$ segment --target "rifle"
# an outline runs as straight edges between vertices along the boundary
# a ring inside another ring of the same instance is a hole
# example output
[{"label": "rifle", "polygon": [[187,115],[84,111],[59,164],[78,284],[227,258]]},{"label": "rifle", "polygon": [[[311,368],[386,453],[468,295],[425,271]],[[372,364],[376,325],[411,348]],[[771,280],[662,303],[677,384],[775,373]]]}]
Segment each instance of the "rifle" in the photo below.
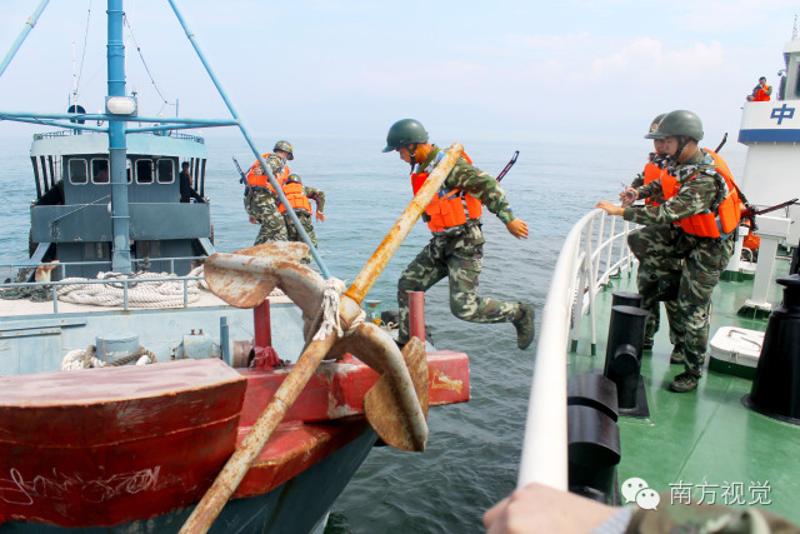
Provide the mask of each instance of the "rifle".
[{"label": "rifle", "polygon": [[746,203],[745,208],[742,212],[742,219],[749,219],[751,232],[757,231],[756,218],[757,215],[762,215],[788,207],[797,203],[798,198],[793,198],[793,199],[771,206],[757,210],[752,206]]},{"label": "rifle", "polygon": [[246,182],[246,176],[237,160],[233,155],[232,159],[235,166],[240,176],[239,183],[241,184],[245,184]]},{"label": "rifle", "polygon": [[500,182],[513,166],[516,162],[519,154],[518,150],[514,152],[512,157],[496,178],[497,182]]},{"label": "rifle", "polygon": [[794,197],[793,199],[774,205],[756,211],[753,207],[750,207],[743,212],[742,216],[747,218],[754,217],[758,215],[762,215],[768,213],[796,204],[799,199]]},{"label": "rifle", "polygon": [[728,132],[725,132],[725,133],[721,141],[714,152],[719,153],[722,148],[723,148],[727,141],[728,136]]}]

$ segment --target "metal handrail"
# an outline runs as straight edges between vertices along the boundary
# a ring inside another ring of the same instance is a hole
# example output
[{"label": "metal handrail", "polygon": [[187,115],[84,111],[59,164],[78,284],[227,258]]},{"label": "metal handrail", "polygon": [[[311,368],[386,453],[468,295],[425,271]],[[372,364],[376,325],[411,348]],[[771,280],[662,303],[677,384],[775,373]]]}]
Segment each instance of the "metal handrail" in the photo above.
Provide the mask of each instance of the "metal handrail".
[{"label": "metal handrail", "polygon": [[0,289],[21,288],[27,287],[32,288],[40,287],[47,288],[51,294],[51,301],[53,305],[53,313],[58,314],[58,297],[57,290],[59,286],[79,285],[92,285],[101,284],[105,285],[120,284],[123,286],[123,301],[122,310],[129,311],[128,293],[131,285],[137,285],[170,281],[171,282],[182,282],[183,309],[188,307],[188,282],[205,280],[203,276],[174,275],[163,277],[143,279],[120,278],[118,279],[90,279],[50,281],[40,282],[24,282],[0,283]]},{"label": "metal handrail", "polygon": [[588,311],[591,323],[593,348],[595,343],[594,297],[615,275],[631,268],[633,259],[626,240],[633,226],[625,221],[622,231],[616,231],[614,217],[608,225],[605,211],[595,209],[585,215],[572,227],[565,240],[555,266],[553,277],[543,310],[527,414],[518,480],[518,488],[536,482],[566,491],[568,485],[567,430],[567,357],[571,342],[573,351],[580,329],[581,317]]},{"label": "metal handrail", "polygon": [[[158,257],[136,258],[131,260],[133,265],[144,263],[169,262],[170,267],[169,274],[175,274],[175,261],[192,261],[203,262],[208,256],[180,256],[178,257]],[[97,260],[93,261],[59,262],[57,265],[62,277],[66,277],[66,267],[105,265],[111,266],[111,260]],[[52,262],[41,262],[37,263],[31,262],[20,262],[16,263],[0,263],[0,271],[5,270],[24,269],[34,269],[41,266],[53,266]]]}]

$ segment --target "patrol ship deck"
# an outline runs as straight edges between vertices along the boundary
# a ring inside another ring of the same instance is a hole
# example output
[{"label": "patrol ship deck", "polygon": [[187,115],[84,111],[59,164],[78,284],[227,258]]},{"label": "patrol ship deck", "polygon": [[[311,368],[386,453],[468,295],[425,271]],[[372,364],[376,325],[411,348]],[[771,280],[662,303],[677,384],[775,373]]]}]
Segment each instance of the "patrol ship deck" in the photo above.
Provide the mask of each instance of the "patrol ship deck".
[{"label": "patrol ship deck", "polygon": [[[800,518],[797,501],[800,490],[800,469],[796,459],[800,444],[800,427],[764,416],[745,407],[741,398],[750,392],[752,381],[706,369],[697,391],[683,394],[668,391],[667,386],[675,375],[684,370],[682,365],[670,365],[669,358],[672,347],[669,341],[666,314],[662,305],[661,326],[656,336],[654,350],[643,354],[641,374],[645,383],[650,414],[645,418],[619,416],[621,458],[616,475],[619,483],[631,477],[641,478],[662,495],[668,495],[676,503],[686,503],[688,491],[692,503],[732,505],[756,505],[797,522]],[[714,291],[709,338],[722,326],[733,326],[755,330],[765,330],[766,321],[737,316],[737,310],[751,294],[753,284],[751,280],[722,281]],[[636,292],[635,269],[622,274],[595,296],[597,347],[605,347],[611,308],[612,294],[616,291]],[[591,332],[587,322],[582,329],[577,349],[568,355],[569,376],[591,371],[602,373],[605,358],[604,349],[591,356]],[[781,302],[781,287],[773,283],[770,302]],[[777,275],[788,273],[788,261],[778,258]]]}]

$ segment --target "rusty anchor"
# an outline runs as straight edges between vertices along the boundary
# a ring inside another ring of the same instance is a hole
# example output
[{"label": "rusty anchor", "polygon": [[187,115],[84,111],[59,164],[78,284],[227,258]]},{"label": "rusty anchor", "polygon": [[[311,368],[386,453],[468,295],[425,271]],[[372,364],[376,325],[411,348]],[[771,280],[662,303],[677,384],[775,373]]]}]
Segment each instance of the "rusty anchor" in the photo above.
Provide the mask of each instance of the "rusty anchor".
[{"label": "rusty anchor", "polygon": [[306,244],[277,242],[244,249],[235,254],[214,254],[205,261],[205,278],[214,293],[233,305],[241,307],[255,307],[277,286],[303,311],[305,346],[298,360],[244,440],[231,457],[181,529],[181,533],[206,532],[245,475],[251,464],[307,383],[323,359],[351,352],[382,375],[365,397],[365,413],[370,424],[387,444],[404,450],[421,451],[425,448],[428,432],[425,418],[427,414],[428,373],[423,341],[414,338],[400,351],[390,336],[374,324],[363,321],[362,301],[448,175],[463,152],[462,145],[453,144],[378,246],[348,289],[342,293],[343,283],[335,279],[326,280],[299,261],[309,253]]}]

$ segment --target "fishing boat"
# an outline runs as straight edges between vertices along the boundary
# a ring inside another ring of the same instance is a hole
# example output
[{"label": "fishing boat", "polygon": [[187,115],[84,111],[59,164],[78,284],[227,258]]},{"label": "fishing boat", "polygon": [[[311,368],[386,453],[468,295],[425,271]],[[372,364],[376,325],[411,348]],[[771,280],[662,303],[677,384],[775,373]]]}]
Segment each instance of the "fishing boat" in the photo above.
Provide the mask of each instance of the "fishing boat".
[{"label": "fishing boat", "polygon": [[[747,146],[747,159],[736,181],[754,206],[761,243],[755,264],[751,254],[742,254],[742,242],[749,229],[741,226],[735,252],[713,295],[708,364],[696,392],[679,394],[668,391],[668,384],[683,368],[670,363],[671,346],[664,316],[651,353],[642,349],[645,312],[638,307],[636,262],[625,240],[635,226],[595,208],[574,224],[561,249],[543,313],[530,397],[518,483],[520,488],[534,481],[614,505],[628,504],[650,510],[666,504],[716,504],[736,507],[755,506],[799,523],[797,450],[800,443],[800,350],[796,319],[800,276],[796,274],[800,213],[797,204],[783,201],[800,196],[797,179],[800,133],[800,41],[796,32],[783,51],[787,67],[773,101],[744,103],[738,141]],[[765,211],[774,204],[783,204],[780,210]]]},{"label": "fishing boat", "polygon": [[[360,309],[368,290],[420,214],[415,206],[405,211],[348,290],[330,274],[292,211],[288,210],[305,243],[271,243],[224,254],[214,248],[210,206],[205,198],[207,152],[204,138],[182,130],[230,125],[239,129],[287,207],[286,199],[173,0],[168,2],[232,117],[227,119],[145,117],[126,88],[122,0],[108,0],[108,89],[104,112],[88,113],[75,103],[65,114],[0,111],[0,118],[54,127],[54,131],[34,135],[30,153],[36,196],[31,206],[30,248],[24,261],[2,266],[8,276],[0,289],[0,528],[4,532],[54,532],[76,529],[86,532],[320,532],[335,500],[376,443],[421,452],[427,440],[427,406],[464,402],[469,399],[469,368],[466,354],[425,346],[422,294],[413,297],[413,340],[401,352],[388,333]],[[49,4],[42,0],[0,66],[1,76]],[[178,168],[188,162],[197,202],[182,202]],[[438,172],[443,181],[461,151],[457,145]],[[311,254],[319,272],[302,262]]]}]

